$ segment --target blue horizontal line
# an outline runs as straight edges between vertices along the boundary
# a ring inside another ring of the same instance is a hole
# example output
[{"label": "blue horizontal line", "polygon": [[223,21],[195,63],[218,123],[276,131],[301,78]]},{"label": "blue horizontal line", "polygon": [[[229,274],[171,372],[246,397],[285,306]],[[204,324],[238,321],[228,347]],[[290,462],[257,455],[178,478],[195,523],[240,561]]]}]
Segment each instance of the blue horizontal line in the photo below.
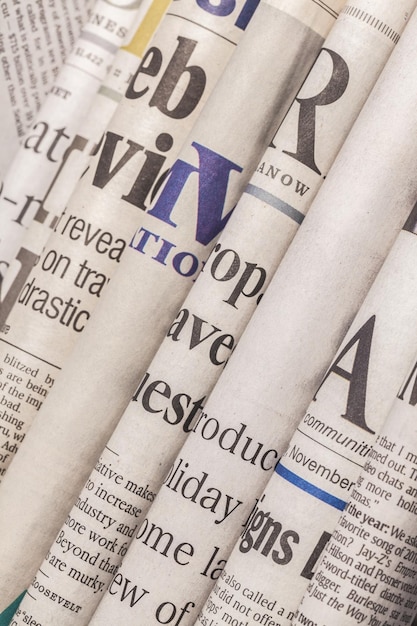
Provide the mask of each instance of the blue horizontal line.
[{"label": "blue horizontal line", "polygon": [[275,472],[283,478],[314,497],[326,503],[339,510],[343,511],[347,503],[340,499],[317,487],[289,470],[279,463],[275,468]]}]

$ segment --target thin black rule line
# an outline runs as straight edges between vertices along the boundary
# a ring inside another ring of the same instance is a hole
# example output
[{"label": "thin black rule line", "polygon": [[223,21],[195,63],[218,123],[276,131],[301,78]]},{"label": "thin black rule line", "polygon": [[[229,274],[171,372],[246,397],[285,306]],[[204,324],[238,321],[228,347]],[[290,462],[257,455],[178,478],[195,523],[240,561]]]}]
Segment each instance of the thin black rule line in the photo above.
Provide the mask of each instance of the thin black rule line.
[{"label": "thin black rule line", "polygon": [[111,449],[106,445],[105,448],[112,453],[117,456],[121,456],[118,453]]},{"label": "thin black rule line", "polygon": [[361,464],[356,462],[331,448],[325,445],[319,441],[315,439],[298,428],[297,427],[297,431],[301,434],[313,441],[319,445],[332,452],[336,455],[356,465],[361,468],[363,467]]},{"label": "thin black rule line", "polygon": [[95,80],[100,83],[100,79],[93,73],[83,68],[78,65],[71,63],[67,62],[66,65],[70,67],[72,67],[82,72],[91,77]]},{"label": "thin black rule line", "polygon": [[39,568],[39,572],[43,574],[45,577],[49,578],[49,575],[48,575]]},{"label": "thin black rule line", "polygon": [[237,45],[235,42],[207,27],[202,25],[194,20],[192,20],[181,15],[176,14],[171,12],[169,12],[165,15],[168,15],[173,16],[196,25],[197,26],[221,38],[235,46]]},{"label": "thin black rule line", "polygon": [[325,3],[321,0],[312,0],[313,2],[319,6],[333,17],[337,18],[338,17],[338,13],[332,9],[331,8],[328,4]]},{"label": "thin black rule line", "polygon": [[55,368],[59,370],[62,368],[38,356],[11,343],[2,338],[0,338],[0,342],[1,341],[10,346],[26,354]]},{"label": "thin black rule line", "polygon": [[26,594],[34,600],[37,601],[37,598],[30,594],[29,591],[26,591]]}]

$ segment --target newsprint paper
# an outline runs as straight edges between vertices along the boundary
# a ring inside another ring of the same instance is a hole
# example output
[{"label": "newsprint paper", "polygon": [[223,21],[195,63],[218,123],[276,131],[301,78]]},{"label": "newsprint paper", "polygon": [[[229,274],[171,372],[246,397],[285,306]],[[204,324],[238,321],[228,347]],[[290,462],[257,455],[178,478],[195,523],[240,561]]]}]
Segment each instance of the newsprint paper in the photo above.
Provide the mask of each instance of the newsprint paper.
[{"label": "newsprint paper", "polygon": [[[379,72],[399,35],[388,38],[373,27],[363,28],[363,21],[357,18],[366,2],[356,2],[354,13],[341,13],[293,107],[292,114],[287,116],[262,159],[257,172],[251,179],[249,191],[257,184],[256,200],[251,192],[244,194],[208,260],[171,326],[165,339],[136,390],[129,406],[108,443],[30,587],[21,608],[44,623],[57,618],[58,609],[41,593],[47,578],[47,589],[72,600],[80,609],[69,620],[84,623],[88,613],[80,598],[91,596],[89,606],[98,603],[108,578],[115,573],[119,562],[162,482],[181,445],[192,428],[192,423],[234,348],[245,324],[261,296],[298,223],[260,199],[260,192],[281,194],[282,181],[266,175],[267,169],[282,163],[284,148],[288,148],[297,137],[298,115],[303,94],[315,93],[321,103],[316,142],[320,148],[317,158],[322,168],[331,161],[361,107]],[[108,558],[94,558],[86,564],[65,554],[60,538],[65,536],[90,553],[95,539],[108,544]],[[299,195],[294,184],[292,191],[286,190],[285,199],[305,213],[311,198],[323,178],[314,170],[309,178],[308,194]],[[103,511],[102,495],[108,492],[124,501],[129,495],[129,506],[121,511],[109,508],[108,518],[94,516],[94,512]],[[305,180],[307,165],[288,155],[286,175]],[[406,5],[397,7],[398,29],[403,26]],[[392,17],[389,2],[382,7],[379,2],[379,17]],[[335,59],[333,72],[329,75],[328,57]],[[59,622],[64,623],[69,611],[63,612]],[[327,97],[320,95],[326,88],[332,95]],[[58,561],[66,564],[58,568],[52,565]],[[344,60],[346,72],[339,71]],[[164,399],[162,403],[155,400],[161,394]],[[83,537],[76,531],[83,526]],[[364,57],[373,61],[368,64],[363,61]]]},{"label": "newsprint paper", "polygon": [[417,174],[408,158],[417,151],[413,137],[417,124],[417,116],[411,94],[417,91],[417,73],[415,66],[417,16],[407,26],[304,221],[190,434],[168,473],[145,519],[135,533],[131,544],[90,624],[122,624],[151,623],[156,619],[167,619],[174,614],[185,623],[193,623],[265,485],[303,414],[355,313],[414,204],[417,191]]},{"label": "newsprint paper", "polygon": [[[87,168],[89,157],[97,152],[103,135],[136,70],[141,57],[171,0],[143,0],[138,10],[131,14],[132,19],[140,25],[132,36],[128,32],[126,45],[118,49],[113,63],[106,78],[100,86],[93,99],[90,107],[86,106],[82,121],[73,139],[63,155],[56,173],[44,197],[24,235],[14,259],[9,262],[6,274],[2,279],[0,293],[0,329],[7,330],[4,326],[8,316],[24,285],[32,268],[37,261],[63,212],[78,181]],[[110,20],[107,24],[114,29],[114,20]]]},{"label": "newsprint paper", "polygon": [[371,448],[384,423],[396,392],[406,374],[417,344],[417,268],[416,205],[396,241],[305,414],[243,530],[223,571],[199,616],[198,625],[209,624],[212,618],[222,625],[241,616],[273,626],[290,626],[296,610],[317,566],[317,562],[345,506],[361,470],[369,457]]},{"label": "newsprint paper", "polygon": [[18,2],[11,0],[6,0],[1,3],[0,14],[0,109],[2,114],[0,120],[0,132],[2,139],[2,145],[0,151],[0,178],[3,178],[8,166],[18,149],[19,144],[28,130],[39,108],[55,79],[56,75],[74,44],[91,11],[95,0],[51,0],[47,2]]},{"label": "newsprint paper", "polygon": [[[179,149],[236,45],[251,14],[242,0],[233,16],[212,15],[198,5],[195,0],[179,0],[175,5],[175,13],[169,11],[157,30],[142,60],[137,59],[130,89],[117,108],[97,154],[90,161],[88,170],[78,183],[38,262],[25,281],[19,296],[0,333],[1,373],[10,425],[16,420],[19,425],[13,448],[0,461],[0,475],[3,476],[22,439],[50,390],[66,357],[83,330],[116,269],[137,225],[173,163]],[[178,90],[177,83],[184,85],[181,101],[171,108],[172,93]],[[152,15],[163,15],[167,5],[159,3]],[[152,70],[153,76],[148,77],[148,63],[154,58],[159,60]],[[17,366],[21,373],[10,389],[9,384]],[[181,78],[189,76],[190,70],[194,80],[189,84]],[[239,21],[239,16],[244,10],[245,22]],[[193,22],[184,19],[184,15],[193,16]]]},{"label": "newsprint paper", "polygon": [[[259,4],[240,44],[194,128],[162,189],[133,235],[120,263],[117,279],[111,280],[92,325],[87,327],[69,360],[65,375],[59,378],[28,435],[11,466],[1,490],[8,502],[1,505],[16,522],[20,517],[23,527],[7,523],[9,536],[3,535],[1,550],[13,550],[13,564],[2,552],[0,582],[2,597],[11,602],[30,581],[89,473],[134,390],[135,385],[156,349],[209,252],[211,243],[220,233],[271,137],[279,119],[283,118],[314,60],[324,37],[337,15],[335,11],[325,11],[310,0],[289,3],[278,0]],[[191,75],[193,90],[189,93],[187,82],[185,95],[170,113],[181,117],[194,107],[204,88],[205,72],[196,65],[188,66],[182,49],[182,71]],[[144,200],[136,171],[125,193],[131,202]],[[112,179],[108,161],[100,168],[102,187]],[[69,215],[65,215],[60,227],[80,237]],[[157,90],[157,102],[162,109],[167,110],[166,85],[163,91]],[[109,203],[121,194],[120,178],[106,199]],[[42,461],[29,469],[24,448]],[[168,149],[171,145],[169,133],[161,133],[158,144]],[[25,502],[25,524],[19,512],[15,518],[11,501],[19,507]],[[17,476],[19,466],[25,469],[25,487]],[[138,97],[140,82],[132,81],[132,95]],[[139,146],[130,144],[130,157],[139,151]],[[17,484],[27,490],[27,497],[16,491]],[[71,393],[71,402],[63,401],[62,393]],[[30,550],[27,543],[29,525],[32,529]],[[237,14],[228,24],[242,23]],[[33,523],[28,524],[30,498]],[[116,138],[108,135],[110,144],[115,148]],[[189,212],[198,211],[197,219],[190,219]],[[49,510],[49,501],[54,506],[45,519],[45,508]],[[142,66],[143,74],[150,72],[148,65]],[[48,424],[50,419],[57,423],[57,428]],[[39,513],[43,523],[34,522]],[[41,432],[46,427],[48,442]],[[44,448],[39,458],[38,445]],[[59,469],[51,471],[59,460]],[[282,46],[283,36],[289,44]]]},{"label": "newsprint paper", "polygon": [[86,114],[101,83],[106,76],[118,48],[124,43],[138,11],[139,1],[123,0],[96,0],[91,16],[59,74],[8,170],[3,183],[0,201],[0,269],[4,270],[17,253],[26,229],[39,208],[67,150],[73,139],[83,118]]},{"label": "newsprint paper", "polygon": [[324,553],[299,608],[294,624],[324,626],[336,623],[340,626],[364,623],[374,626],[411,624],[417,612],[416,521],[417,430],[416,411],[416,381],[417,363],[415,359],[398,393],[386,422],[374,445]]},{"label": "newsprint paper", "polygon": [[[240,201],[236,209],[185,302],[162,345],[135,393],[132,401],[106,447],[58,535],[71,536],[79,521],[84,528],[83,537],[74,536],[78,546],[84,545],[88,552],[92,547],[91,537],[105,537],[108,546],[118,546],[122,534],[124,539],[119,551],[108,548],[109,557],[82,564],[78,558],[72,564],[72,555],[63,555],[61,542],[54,542],[36,577],[36,581],[47,577],[49,590],[74,600],[75,606],[80,606],[76,616],[63,610],[59,620],[85,623],[89,608],[97,604],[123,556],[135,530],[143,518],[189,430],[192,421],[219,375],[266,285],[266,267],[270,275],[284,251],[288,240],[280,227],[280,214],[276,211],[256,216],[259,205],[253,210],[253,218],[240,213]],[[37,581],[30,588],[23,607],[27,614],[32,614],[44,622],[56,619],[59,609],[38,592]],[[148,399],[154,388],[166,389],[164,393],[172,397],[172,415],[166,420],[150,421],[153,411]],[[110,506],[111,524],[90,516],[92,511],[103,510],[103,503],[93,486],[100,486],[98,493],[111,492],[112,498],[129,499],[129,505],[119,511]],[[343,109],[348,112],[346,126],[353,117],[352,112],[365,91],[361,84],[360,94],[354,88]],[[185,339],[191,320],[195,320],[189,349]],[[178,427],[181,404],[189,402],[187,413]],[[200,346],[206,333],[207,319],[211,320],[209,341]],[[60,570],[51,565],[57,555],[65,564]],[[174,393],[186,380],[188,393]],[[292,134],[297,135],[296,118],[292,117]],[[264,246],[270,230],[277,234]],[[247,263],[244,258],[257,258],[258,263]],[[86,579],[96,582],[94,587],[83,584]],[[382,53],[386,59],[390,46],[384,47]],[[363,76],[368,76],[367,68],[362,63]],[[334,146],[338,145],[339,134],[335,133]],[[79,572],[78,576],[69,576],[68,572]],[[198,328],[201,332],[201,340],[197,340]],[[243,255],[240,261],[236,248]],[[115,466],[118,476],[114,481]],[[273,141],[278,144],[277,133]],[[291,224],[288,232],[294,233]],[[253,223],[249,232],[247,224]],[[327,67],[322,72],[327,76]]]}]

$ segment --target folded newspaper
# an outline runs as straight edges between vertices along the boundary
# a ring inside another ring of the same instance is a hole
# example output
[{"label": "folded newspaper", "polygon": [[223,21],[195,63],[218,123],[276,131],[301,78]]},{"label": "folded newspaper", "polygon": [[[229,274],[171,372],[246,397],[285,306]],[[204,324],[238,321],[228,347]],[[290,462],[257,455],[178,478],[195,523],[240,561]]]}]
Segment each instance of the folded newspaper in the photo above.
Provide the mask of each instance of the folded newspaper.
[{"label": "folded newspaper", "polygon": [[7,0],[0,5],[0,135],[0,380],[0,626],[158,625],[203,626],[399,626],[417,623],[417,464],[415,427],[417,318],[416,282],[417,146],[417,0],[37,0],[36,4]]}]

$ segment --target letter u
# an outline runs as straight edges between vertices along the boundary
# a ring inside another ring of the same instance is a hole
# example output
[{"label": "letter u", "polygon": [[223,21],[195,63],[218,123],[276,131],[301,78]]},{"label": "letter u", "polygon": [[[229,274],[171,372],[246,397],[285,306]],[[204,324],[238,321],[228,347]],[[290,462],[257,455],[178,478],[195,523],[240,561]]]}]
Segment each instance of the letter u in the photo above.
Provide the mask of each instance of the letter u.
[{"label": "letter u", "polygon": [[247,441],[247,442],[244,446],[241,453],[241,458],[245,461],[249,461],[253,464],[255,464],[255,462],[263,446],[263,444],[258,442],[258,447],[256,451],[251,458],[246,458],[245,456],[245,452],[246,452],[253,441],[251,437],[246,437]]}]

